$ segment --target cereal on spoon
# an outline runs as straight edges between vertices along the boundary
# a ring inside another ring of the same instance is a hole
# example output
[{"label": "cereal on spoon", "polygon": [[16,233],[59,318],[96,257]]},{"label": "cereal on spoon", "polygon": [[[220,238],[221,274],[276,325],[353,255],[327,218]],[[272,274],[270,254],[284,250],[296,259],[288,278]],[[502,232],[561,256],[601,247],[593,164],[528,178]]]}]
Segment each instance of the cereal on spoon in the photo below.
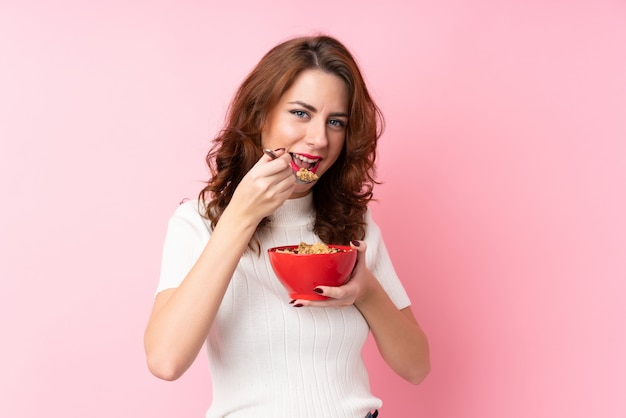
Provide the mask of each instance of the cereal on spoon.
[{"label": "cereal on spoon", "polygon": [[296,173],[296,177],[300,180],[304,182],[311,182],[317,180],[319,177],[313,172],[305,168],[300,168]]}]

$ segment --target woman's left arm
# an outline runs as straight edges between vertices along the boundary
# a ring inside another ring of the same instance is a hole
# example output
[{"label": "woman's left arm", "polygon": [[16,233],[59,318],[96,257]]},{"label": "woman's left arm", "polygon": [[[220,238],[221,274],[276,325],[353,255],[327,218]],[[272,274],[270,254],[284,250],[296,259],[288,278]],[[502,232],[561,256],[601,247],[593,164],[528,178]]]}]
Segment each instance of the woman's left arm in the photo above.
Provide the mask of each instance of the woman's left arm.
[{"label": "woman's left arm", "polygon": [[368,269],[366,274],[372,275],[373,280],[368,281],[371,287],[364,293],[363,297],[355,301],[355,305],[360,311],[368,323],[380,352],[386,363],[401,377],[414,384],[420,384],[430,371],[429,348],[427,338],[418,323],[410,307],[398,310],[380,284]]},{"label": "woman's left arm", "polygon": [[317,290],[331,299],[323,301],[308,301],[298,300],[295,305],[310,306],[333,306],[337,307],[354,304],[359,310],[367,321],[383,359],[401,377],[414,384],[419,384],[430,372],[429,348],[427,339],[409,307],[399,310],[394,304],[380,283],[366,265],[365,260],[366,243],[362,241],[353,241],[352,247],[358,251],[358,259],[351,278],[345,285],[338,287],[318,286]]}]

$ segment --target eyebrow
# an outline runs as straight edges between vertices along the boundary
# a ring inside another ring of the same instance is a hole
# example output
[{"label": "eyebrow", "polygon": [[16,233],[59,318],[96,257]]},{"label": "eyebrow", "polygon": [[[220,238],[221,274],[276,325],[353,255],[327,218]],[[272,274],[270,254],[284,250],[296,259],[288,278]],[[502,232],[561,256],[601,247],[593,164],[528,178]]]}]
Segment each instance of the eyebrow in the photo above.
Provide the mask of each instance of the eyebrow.
[{"label": "eyebrow", "polygon": [[[287,102],[290,104],[296,104],[301,106],[312,112],[317,113],[318,111],[315,107],[307,103],[300,101]],[[334,112],[329,115],[329,116],[338,117],[343,117],[348,118],[348,114],[344,112]]]}]

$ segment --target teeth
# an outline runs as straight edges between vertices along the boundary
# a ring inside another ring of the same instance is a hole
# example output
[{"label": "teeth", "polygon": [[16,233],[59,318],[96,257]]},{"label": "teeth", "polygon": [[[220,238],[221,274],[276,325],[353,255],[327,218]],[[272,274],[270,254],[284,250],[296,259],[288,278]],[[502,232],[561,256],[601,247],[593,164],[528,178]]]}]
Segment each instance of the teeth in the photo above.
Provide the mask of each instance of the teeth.
[{"label": "teeth", "polygon": [[317,162],[317,160],[315,159],[310,159],[303,156],[297,154],[293,154],[293,156],[304,162],[311,164],[313,164]]}]

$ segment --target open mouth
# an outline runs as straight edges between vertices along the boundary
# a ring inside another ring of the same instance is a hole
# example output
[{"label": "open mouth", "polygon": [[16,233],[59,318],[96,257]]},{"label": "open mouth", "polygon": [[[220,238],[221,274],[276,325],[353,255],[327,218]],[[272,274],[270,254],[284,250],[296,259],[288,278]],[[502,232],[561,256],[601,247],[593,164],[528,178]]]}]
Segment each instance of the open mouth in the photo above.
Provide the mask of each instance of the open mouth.
[{"label": "open mouth", "polygon": [[322,158],[309,155],[303,154],[290,153],[292,160],[291,165],[294,171],[298,172],[301,168],[315,173],[317,169]]}]

